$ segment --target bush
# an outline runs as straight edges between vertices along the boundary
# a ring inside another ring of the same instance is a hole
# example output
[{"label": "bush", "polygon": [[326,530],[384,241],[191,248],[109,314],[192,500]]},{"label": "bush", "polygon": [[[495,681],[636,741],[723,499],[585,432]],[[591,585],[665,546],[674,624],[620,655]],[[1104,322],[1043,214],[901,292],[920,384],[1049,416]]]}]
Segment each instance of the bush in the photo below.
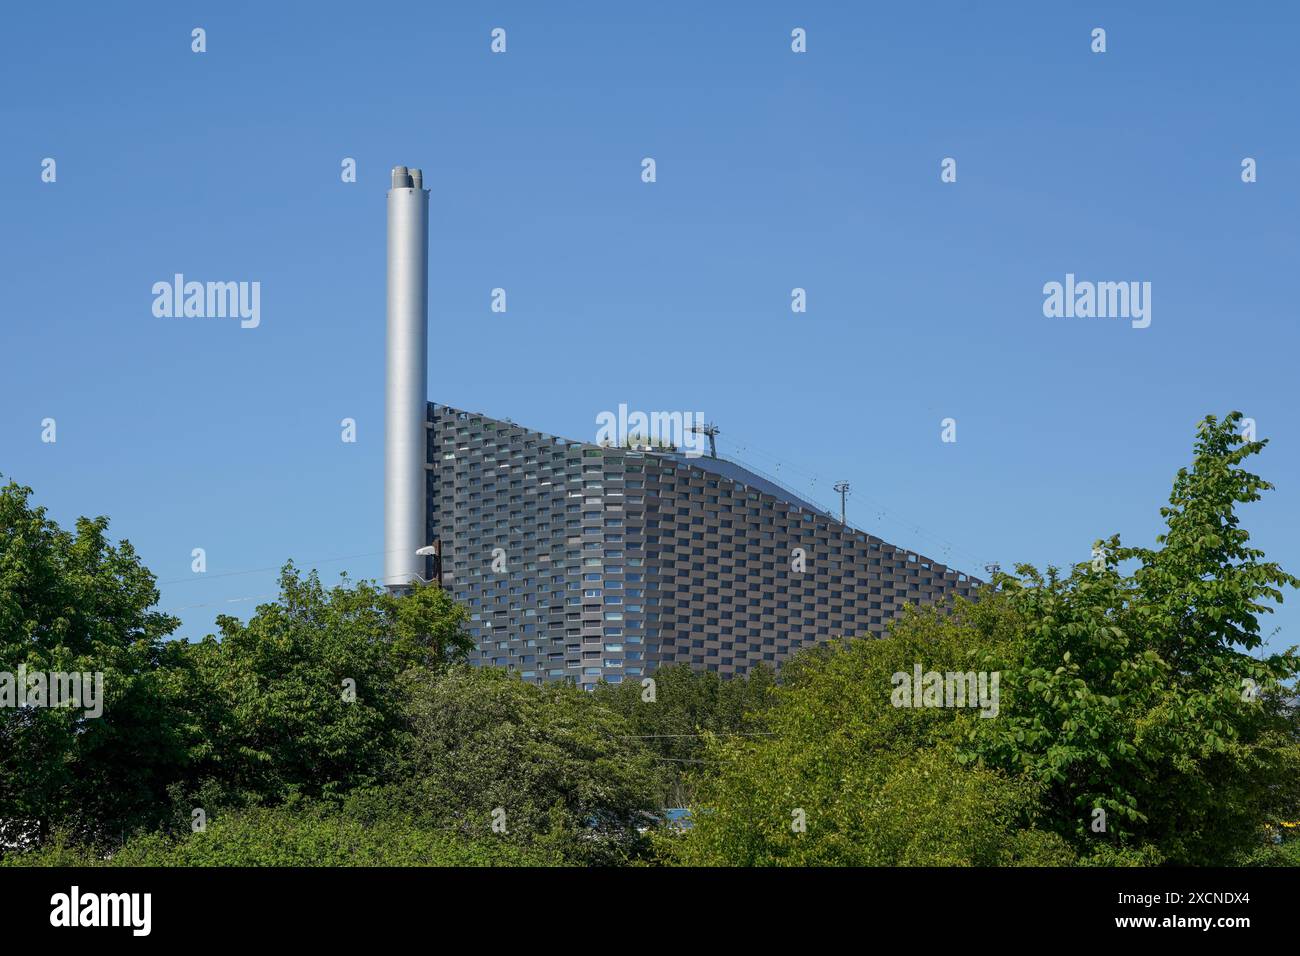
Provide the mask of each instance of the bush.
[{"label": "bush", "polygon": [[396,816],[366,825],[325,806],[294,806],[282,808],[236,811],[210,820],[205,831],[174,839],[157,832],[138,834],[110,855],[70,841],[61,833],[41,849],[5,857],[0,866],[72,867],[99,866],[124,867],[208,867],[391,866],[395,867],[542,866],[559,864],[559,859],[540,851],[526,849],[502,839],[467,840],[459,835],[426,827],[408,818]]},{"label": "bush", "polygon": [[546,847],[576,862],[609,864],[635,857],[649,847],[641,833],[662,789],[662,771],[652,755],[631,736],[627,723],[590,694],[568,684],[531,685],[502,670],[473,668],[462,664],[440,675],[415,675],[406,689],[408,734],[390,776],[396,782],[371,794],[359,793],[348,804],[359,814],[367,802],[375,813],[395,804],[430,824],[450,828],[472,839],[494,835],[493,825],[504,826],[506,837],[523,845]]}]

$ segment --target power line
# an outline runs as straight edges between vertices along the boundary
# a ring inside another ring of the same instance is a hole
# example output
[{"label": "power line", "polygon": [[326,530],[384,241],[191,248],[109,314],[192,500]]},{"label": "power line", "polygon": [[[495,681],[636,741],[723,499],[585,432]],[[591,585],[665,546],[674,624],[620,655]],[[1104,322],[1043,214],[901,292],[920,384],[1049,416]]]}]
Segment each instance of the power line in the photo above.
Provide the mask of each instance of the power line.
[{"label": "power line", "polygon": [[176,607],[160,609],[160,613],[171,613],[198,608],[211,607],[244,602],[274,598],[279,597],[279,592],[274,593],[241,597],[187,605]]},{"label": "power line", "polygon": [[[872,505],[878,521],[889,521],[937,544],[945,553],[956,552],[972,560],[977,567],[987,563],[988,559],[968,549],[958,546],[945,536],[932,532],[898,512],[887,508],[880,502],[868,497],[867,502]],[[742,436],[732,434],[741,451],[764,458],[772,462],[779,473],[793,473],[802,477],[814,488],[820,480],[824,487],[834,487],[825,477],[790,464],[757,446]],[[733,454],[732,459],[782,486],[782,481],[769,475]],[[833,515],[833,509],[810,494],[801,494],[805,499],[816,505],[828,515]]]},{"label": "power line", "polygon": [[[279,571],[283,565],[237,570],[215,574],[194,574],[193,577],[156,582],[160,585],[165,585],[197,582],[201,580],[210,580],[254,573],[263,573],[271,571]],[[300,559],[303,565],[327,564],[340,561],[384,555],[385,551],[372,552],[325,558]]]},{"label": "power line", "polygon": [[[931,532],[898,514],[885,509],[880,503],[867,499],[874,504],[878,522],[888,520],[900,527],[906,528],[914,534],[930,539],[942,550],[945,555],[952,551],[960,552],[977,564],[985,560],[977,554],[954,544],[946,538]],[[822,501],[811,495],[786,488],[792,493],[816,506],[828,517],[833,517],[833,510]],[[786,484],[733,454],[732,459],[760,476],[772,481],[782,487]],[[817,480],[813,477],[812,484]]]}]

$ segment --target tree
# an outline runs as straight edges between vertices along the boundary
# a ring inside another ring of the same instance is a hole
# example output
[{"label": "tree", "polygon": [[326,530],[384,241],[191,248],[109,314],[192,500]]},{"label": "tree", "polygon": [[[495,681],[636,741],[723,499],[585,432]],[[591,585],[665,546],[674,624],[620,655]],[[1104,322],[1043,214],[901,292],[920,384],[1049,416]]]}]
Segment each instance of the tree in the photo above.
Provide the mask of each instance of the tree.
[{"label": "tree", "polygon": [[661,805],[677,807],[690,803],[686,772],[703,758],[703,736],[706,732],[726,737],[733,735],[761,735],[766,732],[762,719],[776,678],[774,669],[759,664],[746,675],[724,680],[714,671],[694,671],[686,663],[661,667],[652,675],[653,686],[629,680],[614,685],[602,682],[593,691],[597,699],[626,718],[631,732],[664,763],[666,787],[660,798]]},{"label": "tree", "polygon": [[[1006,720],[982,726],[969,756],[980,763],[1024,774],[1048,787],[1045,809],[1053,828],[1084,852],[1103,844],[1149,852],[1179,864],[1224,864],[1250,845],[1269,820],[1296,818],[1300,756],[1295,715],[1285,683],[1300,672],[1294,650],[1259,658],[1246,653],[1259,647],[1259,616],[1300,582],[1251,546],[1234,510],[1273,486],[1240,466],[1266,442],[1246,442],[1238,433],[1240,412],[1218,421],[1211,415],[1200,424],[1191,468],[1179,469],[1156,548],[1122,548],[1117,536],[1096,545],[1096,560],[1080,564],[1065,579],[1053,568],[1044,576],[1025,564],[1000,581],[1007,604],[1023,621],[1015,654],[1008,659]],[[1120,571],[1124,562],[1137,562],[1132,572]]]},{"label": "tree", "polygon": [[771,736],[711,738],[696,777],[691,830],[660,843],[669,861],[689,865],[990,865],[1061,862],[1074,858],[1062,840],[1034,827],[1038,787],[993,769],[964,767],[959,760],[960,743],[981,719],[972,709],[894,707],[895,674],[912,675],[915,664],[939,672],[980,669],[985,652],[1012,640],[1011,619],[1004,609],[988,603],[959,602],[951,614],[916,611],[886,639],[849,639],[809,649],[784,671],[764,721]]},{"label": "tree", "polygon": [[179,770],[186,756],[157,671],[165,652],[163,641],[179,624],[175,618],[151,609],[159,599],[154,577],[141,563],[129,542],[109,543],[107,518],[78,518],[75,533],[65,531],[30,503],[32,489],[10,482],[0,489],[0,670],[15,678],[21,666],[29,674],[57,672],[103,674],[102,715],[90,716],[86,707],[0,707],[0,821],[24,831],[33,826],[38,837],[57,825],[92,839],[154,822],[168,782]]},{"label": "tree", "polygon": [[645,847],[640,831],[648,824],[662,783],[657,762],[630,734],[626,722],[587,693],[567,684],[532,685],[502,670],[457,666],[440,675],[412,674],[408,689],[409,737],[400,750],[391,778],[398,782],[366,800],[360,795],[350,804],[355,812],[378,817],[394,806],[416,814],[425,824],[450,828],[470,839],[499,838],[548,849],[578,863],[614,863],[634,857]]},{"label": "tree", "polygon": [[[1288,682],[1300,671],[1294,650],[1259,657],[1259,616],[1300,582],[1251,546],[1234,510],[1272,486],[1240,465],[1265,445],[1240,439],[1237,413],[1201,423],[1191,467],[1178,471],[1157,548],[1125,548],[1112,536],[1067,575],[1022,564],[981,592],[977,602],[907,612],[881,641],[857,640],[811,649],[787,664],[766,721],[774,737],[712,742],[693,808],[694,830],[665,844],[670,858],[694,863],[1035,862],[1226,864],[1252,852],[1274,822],[1300,819],[1300,734]],[[928,672],[982,673],[1000,678],[997,716],[980,717],[972,708],[896,706],[889,693],[893,678],[919,667]],[[790,813],[801,809],[807,829],[791,829]]]},{"label": "tree", "polygon": [[279,600],[261,606],[247,623],[226,615],[217,619],[221,634],[186,648],[188,671],[185,680],[192,724],[198,733],[188,779],[191,793],[211,780],[231,803],[276,803],[294,795],[340,797],[356,787],[376,785],[405,728],[404,674],[412,670],[431,674],[464,656],[473,643],[463,629],[466,613],[438,586],[418,587],[406,596],[395,596],[369,582],[343,583],[326,590],[314,571],[302,578],[290,562],[281,573]]}]

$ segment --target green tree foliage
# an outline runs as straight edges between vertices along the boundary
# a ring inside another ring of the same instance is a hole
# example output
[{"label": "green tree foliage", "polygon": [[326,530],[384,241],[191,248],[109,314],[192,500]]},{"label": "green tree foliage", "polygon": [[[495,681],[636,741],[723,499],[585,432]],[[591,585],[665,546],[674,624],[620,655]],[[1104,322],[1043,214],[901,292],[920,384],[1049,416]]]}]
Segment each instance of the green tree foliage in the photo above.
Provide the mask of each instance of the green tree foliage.
[{"label": "green tree foliage", "polygon": [[370,796],[368,803],[360,796],[352,801],[353,811],[365,815],[394,805],[430,824],[453,829],[471,839],[499,837],[523,845],[542,847],[583,863],[612,863],[631,858],[643,850],[641,831],[648,823],[661,787],[660,770],[652,755],[630,737],[628,723],[592,696],[569,684],[536,685],[525,683],[504,671],[460,666],[440,675],[416,675],[407,688],[409,736],[398,750],[392,777],[399,782]]},{"label": "green tree foliage", "polygon": [[1252,866],[1300,867],[1300,823],[1293,823],[1269,828],[1256,845],[1243,851],[1237,862],[1241,865]]},{"label": "green tree foliage", "polygon": [[772,736],[713,738],[706,751],[707,768],[693,779],[697,789],[690,832],[661,842],[668,859],[686,865],[993,865],[1065,863],[1074,857],[1060,838],[1035,828],[1036,786],[990,769],[963,767],[957,749],[979,719],[972,710],[895,708],[891,701],[894,673],[912,674],[914,662],[937,671],[978,669],[984,650],[1011,639],[1006,612],[987,603],[962,603],[953,615],[916,611],[885,640],[848,640],[810,649],[784,674],[765,719]]},{"label": "green tree foliage", "polygon": [[662,806],[685,806],[690,802],[686,771],[698,765],[703,757],[703,734],[707,732],[723,737],[735,735],[763,735],[766,731],[761,719],[776,681],[775,670],[763,664],[753,669],[748,675],[724,680],[715,672],[695,671],[683,663],[658,669],[652,676],[653,686],[631,680],[615,684],[599,683],[594,692],[597,699],[626,718],[631,733],[655,754],[664,767],[666,785],[659,799]]},{"label": "green tree foliage", "polygon": [[[775,737],[716,741],[708,749],[716,769],[700,777],[692,832],[666,841],[668,857],[687,863],[998,863],[1035,862],[1224,864],[1239,859],[1275,821],[1300,819],[1300,738],[1285,682],[1298,673],[1295,652],[1259,657],[1259,617],[1297,581],[1250,546],[1234,510],[1272,486],[1240,466],[1264,445],[1238,437],[1239,414],[1202,422],[1191,467],[1179,471],[1156,549],[1125,548],[1113,537],[1067,576],[1022,565],[972,602],[906,614],[883,641],[852,641],[812,650],[788,665],[767,722]],[[961,709],[893,707],[891,674],[911,672],[918,662],[925,670],[1000,673],[1000,703],[996,718]],[[806,814],[806,833],[790,828],[796,807]]]},{"label": "green tree foliage", "polygon": [[259,808],[231,812],[212,819],[204,831],[172,837],[159,832],[137,834],[110,854],[69,840],[61,832],[39,850],[8,856],[0,865],[27,867],[93,867],[338,866],[548,866],[562,862],[552,855],[493,838],[471,842],[449,832],[429,828],[394,814],[377,821],[362,822],[325,805],[293,805],[274,809]]},{"label": "green tree foliage", "polygon": [[[1210,416],[1201,423],[1191,466],[1178,471],[1156,548],[1124,548],[1116,537],[1097,545],[1098,560],[1078,564],[1066,578],[1051,568],[1045,576],[1028,565],[1001,579],[1002,598],[1021,621],[1018,644],[1005,663],[1005,720],[988,722],[973,741],[969,759],[1029,777],[1049,788],[1045,806],[1052,827],[1084,852],[1101,843],[1156,852],[1161,859],[1180,864],[1226,864],[1272,820],[1297,818],[1300,768],[1295,715],[1285,683],[1300,671],[1294,651],[1262,657],[1247,654],[1261,644],[1259,617],[1300,582],[1252,547],[1235,511],[1236,504],[1255,501],[1272,486],[1240,465],[1265,446],[1239,437],[1239,412],[1219,421]],[[1106,832],[1093,830],[1096,809],[1105,811]]]},{"label": "green tree foliage", "polygon": [[[779,684],[766,668],[734,681],[671,666],[654,674],[653,692],[636,680],[583,693],[570,685],[534,686],[503,672],[468,668],[464,611],[436,586],[397,597],[368,582],[331,587],[286,565],[279,596],[244,621],[222,616],[218,635],[193,644],[166,640],[178,622],[156,610],[156,585],[127,542],[109,543],[106,519],[82,519],[64,532],[14,483],[0,489],[0,670],[103,672],[106,700],[101,718],[73,709],[0,707],[0,835],[0,847],[35,828],[40,848],[5,861],[30,864],[179,865],[621,863],[644,859],[653,811],[689,800],[693,828],[655,837],[665,861],[696,865],[1106,865],[1294,863],[1300,807],[1300,733],[1294,702],[1297,654],[1261,654],[1260,619],[1299,581],[1252,547],[1235,511],[1272,486],[1243,466],[1265,443],[1242,441],[1236,413],[1201,423],[1190,467],[1179,470],[1154,548],[1125,547],[1113,536],[1067,573],[1022,565],[970,600],[904,614],[883,640],[847,640],[809,649],[785,665]],[[997,674],[997,707],[901,706],[897,678],[923,672]],[[207,831],[188,832],[195,806],[208,813]]]},{"label": "green tree foliage", "polygon": [[224,799],[237,803],[275,803],[293,796],[328,797],[380,782],[386,756],[397,746],[405,727],[404,674],[414,669],[432,673],[464,655],[473,644],[463,630],[465,611],[438,587],[421,587],[399,598],[368,582],[343,583],[326,590],[315,572],[302,577],[290,563],[281,574],[279,600],[260,606],[248,622],[225,616],[217,619],[221,634],[185,648],[183,683],[194,741],[188,780],[192,789],[207,781],[219,781],[226,791]]},{"label": "green tree foliage", "polygon": [[[150,609],[159,599],[153,575],[142,565],[128,541],[112,546],[107,537],[107,518],[78,519],[75,532],[63,531],[30,501],[31,489],[10,482],[0,489],[0,670],[16,675],[22,665],[29,672],[103,672],[103,715],[89,720],[79,708],[0,708],[0,819],[12,828],[63,826],[86,838],[118,833],[155,821],[168,781],[185,762],[185,747],[167,716],[167,696],[158,669],[165,652],[162,640],[178,626],[177,619]],[[0,839],[15,837],[0,827]]]},{"label": "green tree foliage", "polygon": [[[661,769],[617,713],[571,686],[537,688],[505,674],[456,666],[472,644],[464,630],[465,612],[439,587],[419,587],[399,598],[368,582],[324,587],[316,574],[283,568],[278,599],[258,607],[249,621],[219,617],[219,634],[195,643],[163,640],[178,622],[149,609],[158,601],[154,581],[126,543],[110,545],[104,519],[79,521],[76,535],[64,532],[29,504],[30,490],[9,484],[0,500],[0,669],[105,671],[107,702],[102,718],[88,718],[75,710],[6,707],[0,713],[0,818],[11,825],[2,845],[52,832],[94,860],[115,847],[129,860],[132,847],[180,861],[299,861],[309,847],[336,861],[325,845],[363,825],[391,835],[415,828],[412,862],[448,847],[504,847],[507,859],[623,860],[641,851],[648,812],[657,808]],[[191,813],[196,806],[220,823],[206,835],[188,836]],[[350,855],[352,862],[393,860],[391,845]],[[300,830],[292,815],[317,803],[340,817],[304,817]],[[256,839],[277,840],[284,830],[285,848],[254,850]],[[492,828],[495,809],[504,809],[503,833]],[[443,841],[418,851],[426,831]]]}]

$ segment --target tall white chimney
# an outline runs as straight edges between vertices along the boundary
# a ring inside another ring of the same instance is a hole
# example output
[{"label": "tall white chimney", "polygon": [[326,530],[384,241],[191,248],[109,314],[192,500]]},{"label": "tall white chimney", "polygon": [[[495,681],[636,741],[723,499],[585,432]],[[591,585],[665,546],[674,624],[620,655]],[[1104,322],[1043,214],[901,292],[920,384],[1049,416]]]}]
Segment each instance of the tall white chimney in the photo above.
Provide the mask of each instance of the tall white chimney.
[{"label": "tall white chimney", "polygon": [[390,588],[407,588],[414,578],[423,578],[426,560],[415,552],[426,545],[426,452],[428,253],[428,193],[423,189],[421,170],[398,166],[392,170],[392,186],[387,197],[387,343],[385,455],[385,544],[384,583]]}]

